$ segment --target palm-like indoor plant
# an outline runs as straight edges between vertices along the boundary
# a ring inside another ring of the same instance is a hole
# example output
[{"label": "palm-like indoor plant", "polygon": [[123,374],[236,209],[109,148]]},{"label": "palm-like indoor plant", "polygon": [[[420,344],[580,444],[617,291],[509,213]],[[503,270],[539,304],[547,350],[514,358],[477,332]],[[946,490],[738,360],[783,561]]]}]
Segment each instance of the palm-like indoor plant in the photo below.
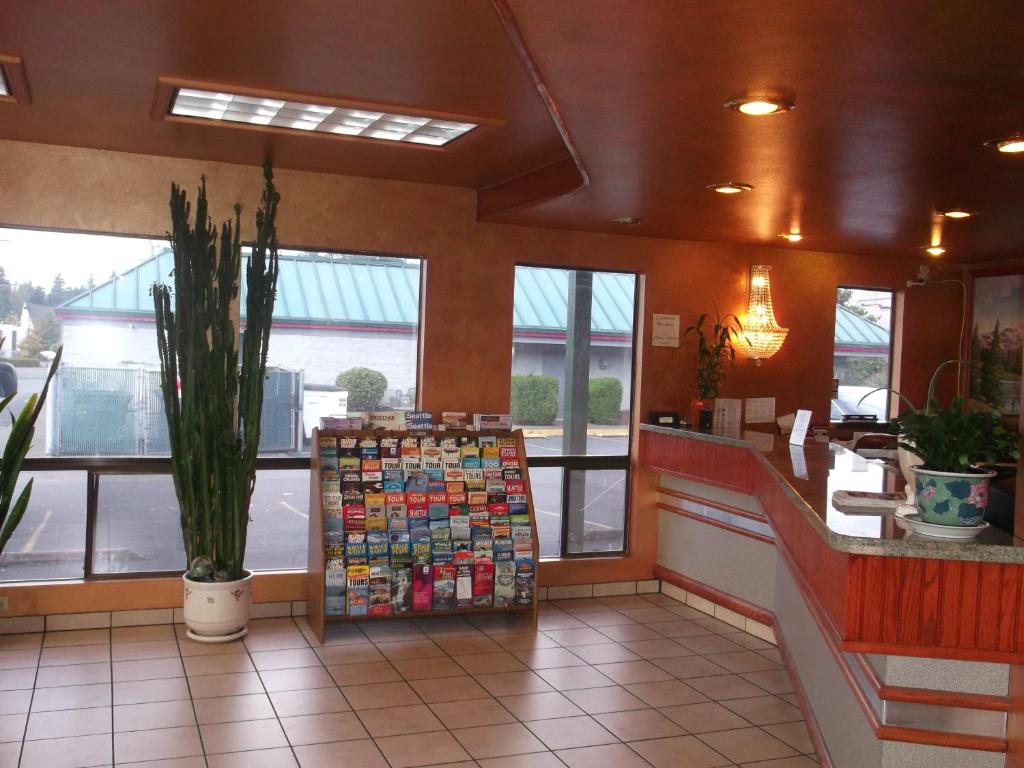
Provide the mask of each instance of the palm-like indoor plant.
[{"label": "palm-like indoor plant", "polygon": [[[15,500],[15,492],[24,460],[31,447],[36,422],[44,406],[50,384],[60,364],[63,347],[59,347],[51,364],[41,393],[30,395],[16,417],[12,413],[10,429],[0,462],[0,554],[2,552],[25,513],[32,493],[33,479],[28,480]],[[6,410],[18,393],[15,389],[0,402],[0,413]],[[0,333],[0,348],[4,342],[4,337]]]},{"label": "palm-like indoor plant", "polygon": [[153,289],[163,394],[170,438],[173,478],[180,509],[187,569],[184,575],[184,612],[190,638],[221,641],[244,635],[249,615],[251,574],[243,568],[251,496],[253,492],[268,348],[278,273],[276,218],[279,200],[269,164],[264,169],[265,186],[256,216],[256,238],[246,265],[246,323],[240,334],[240,286],[243,263],[240,230],[241,206],[236,204],[234,220],[222,223],[219,234],[208,215],[205,176],[197,193],[194,225],[185,191],[172,183],[170,203],[172,226],[170,237],[174,258],[173,288],[158,283]]},{"label": "palm-like indoor plant", "polygon": [[934,396],[939,375],[946,368],[957,363],[970,365],[970,361],[949,360],[938,366],[930,381],[925,409],[918,409],[904,396],[896,393],[909,407],[893,421],[898,431],[898,444],[901,449],[917,456],[921,464],[913,466],[915,503],[922,520],[927,523],[956,526],[976,526],[982,522],[988,499],[988,482],[996,474],[985,467],[1005,458],[1019,459],[1019,434],[1002,426],[1000,413],[993,411],[968,410],[961,396],[955,397],[948,406],[942,407]]},{"label": "palm-like indoor plant", "polygon": [[685,329],[684,336],[696,336],[696,385],[697,397],[692,404],[692,423],[700,432],[709,433],[712,427],[713,403],[725,378],[725,363],[734,364],[736,355],[733,343],[743,331],[737,315],[729,313],[723,316],[716,312],[714,317],[707,313],[701,314],[695,324]]}]

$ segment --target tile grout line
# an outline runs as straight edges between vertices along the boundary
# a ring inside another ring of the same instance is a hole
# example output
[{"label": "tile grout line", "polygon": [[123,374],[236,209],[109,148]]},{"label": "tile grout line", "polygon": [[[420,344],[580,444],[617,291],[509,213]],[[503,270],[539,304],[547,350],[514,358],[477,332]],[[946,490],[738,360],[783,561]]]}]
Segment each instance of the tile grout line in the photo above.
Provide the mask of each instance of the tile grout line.
[{"label": "tile grout line", "polygon": [[[471,674],[453,657],[446,651],[438,646],[445,654],[447,658],[450,658],[457,665],[465,671],[467,675],[471,677],[475,683],[488,692],[489,695],[497,704],[500,707],[516,720],[514,721],[521,725],[535,738],[542,744],[543,744],[547,753],[552,755],[553,758],[564,765],[566,765],[564,761],[552,750],[530,730],[528,726],[523,722],[502,703],[499,698],[488,690],[477,680],[477,676]],[[497,641],[489,634],[485,632],[475,625],[473,625],[476,630],[486,637],[500,646],[501,644]],[[449,728],[449,731],[456,742],[460,744],[465,751],[470,754],[465,748],[454,733]],[[540,630],[535,628],[534,631],[538,633],[542,634]],[[503,652],[508,653],[508,650],[502,647]],[[476,758],[471,755],[471,760],[476,761]],[[543,754],[541,753],[522,753],[525,754]],[[509,757],[511,756],[499,756],[499,758]],[[473,622],[467,622],[471,624]]]},{"label": "tile grout line", "polygon": [[[110,675],[110,713],[111,735],[110,741],[111,751],[111,766],[116,765],[115,746],[114,698],[113,643],[113,636],[112,627],[107,627],[108,654]],[[44,643],[45,641],[45,631],[44,633]]]},{"label": "tile grout line", "polygon": [[[371,638],[357,624],[357,627],[366,637],[375,650],[383,656],[385,660],[394,671],[400,677],[402,682],[412,691],[412,693],[420,703],[420,706],[424,706],[438,721],[441,724],[443,732],[447,733],[460,748],[469,756],[472,762],[476,760],[465,748],[452,731],[434,712],[416,689],[404,675],[392,664],[392,660],[379,648],[377,642]],[[434,642],[433,638],[426,634],[413,620],[412,625],[422,634],[424,639],[431,643],[447,656],[446,652]],[[378,751],[380,751],[388,765],[395,768],[391,760],[386,756],[381,748],[377,743],[376,737],[370,736]],[[357,717],[369,734],[369,729],[357,711],[353,708]],[[416,735],[414,734],[398,734],[401,735]],[[405,642],[401,640],[393,642]],[[435,733],[442,731],[432,731]]]},{"label": "tile grout line", "polygon": [[[605,633],[601,631],[600,627],[595,627],[587,623],[584,619],[580,618],[576,615],[571,613],[560,606],[553,604],[553,608],[562,613],[564,613],[571,618],[583,624],[588,628],[593,629],[604,635]],[[657,737],[653,739],[636,739],[631,742],[624,741],[621,739],[618,741],[623,744],[628,748],[642,760],[647,762],[645,758],[641,755],[637,751],[633,746],[634,742],[635,743],[646,741],[655,741],[659,739]],[[713,747],[700,738],[700,734],[694,733],[684,728],[682,730],[688,735],[698,740],[702,744],[713,751],[718,754],[724,759],[728,759],[724,755],[720,755]],[[686,646],[680,643],[680,646],[686,649],[691,651],[691,654],[707,660],[705,655],[698,653],[694,652]],[[713,699],[702,692],[694,688],[693,690],[709,699],[709,700],[722,706],[721,702]],[[684,679],[677,678],[674,674],[671,679],[682,683],[691,689],[693,687],[688,685]],[[644,703],[652,710],[660,713],[660,708],[654,706],[649,704],[645,701]],[[621,645],[621,642],[610,637],[606,635],[610,641]],[[662,635],[663,638],[670,641],[675,642],[677,638],[672,638]],[[643,660],[649,663],[654,663],[654,666],[659,666],[650,659],[643,657]],[[709,630],[709,636],[721,636],[719,634]],[[625,688],[625,685],[614,681],[617,686]],[[608,606],[605,604],[608,609],[613,610],[617,610],[612,606]],[[560,642],[558,646],[569,649],[570,648],[566,646],[562,646]],[[643,626],[648,626],[650,629],[649,625],[645,625],[640,622],[634,622],[640,624]],[[590,598],[600,601],[598,602],[603,602],[598,598]],[[657,605],[652,601],[648,600],[652,605]],[[651,628],[660,635],[661,633],[656,630],[656,629]],[[687,620],[680,616],[680,620]],[[750,727],[758,727],[751,724],[750,724]],[[622,614],[628,618],[632,618],[624,614]],[[642,599],[647,599],[645,595]],[[554,641],[558,644],[558,639]],[[799,749],[795,751],[799,753]],[[589,665],[593,668],[594,665]],[[730,674],[736,674],[731,672],[730,672]],[[755,685],[752,682],[751,685]],[[658,607],[663,607],[661,606],[655,606]],[[616,734],[611,734],[614,736]],[[772,734],[767,734],[770,736]],[[628,688],[625,689],[628,691]],[[742,717],[739,719],[743,719]],[[762,732],[764,732],[762,728]]]},{"label": "tile grout line", "polygon": [[[177,625],[172,622],[170,626],[178,651],[178,659],[182,667],[182,673],[184,677],[191,707],[196,725],[196,730],[202,752],[201,756],[204,764],[208,765],[208,761],[202,732],[198,722],[198,716],[195,704],[195,700],[192,694],[191,683],[185,665],[184,657],[181,653],[181,639],[178,634],[177,629]],[[117,765],[116,758],[115,765]]]},{"label": "tile grout line", "polygon": [[[260,682],[261,686],[274,714],[276,721],[283,734],[289,750],[297,766],[301,764],[298,755],[295,750],[296,745],[293,745],[275,705],[269,691],[267,689],[260,670],[258,669],[252,656],[253,651],[245,644],[245,638],[242,638],[241,642],[247,656],[255,671]],[[296,628],[308,648],[308,641],[301,629],[295,621],[293,616],[288,616],[292,624]],[[246,637],[249,637],[248,632]]]},{"label": "tile grout line", "polygon": [[[390,766],[394,767],[377,742],[377,737],[373,736],[359,712],[345,694],[342,687],[327,668],[326,664],[320,654],[316,652],[316,648],[309,644],[309,639],[300,629],[300,633],[310,649],[314,652],[321,667],[331,680],[334,686],[350,708],[350,711],[366,732],[368,740],[372,743],[383,759]],[[429,707],[419,696],[418,692],[406,681],[403,675],[391,664],[391,660],[382,653],[373,639],[359,626],[359,622],[351,622],[350,624],[377,652],[381,654],[389,665],[420,701],[421,705]],[[326,643],[316,647],[324,648],[329,647]],[[344,742],[325,742],[329,743],[346,743]],[[293,623],[297,624],[292,616]],[[325,640],[327,630],[325,628]],[[350,645],[346,643],[341,645]]]},{"label": "tile grout line", "polygon": [[[543,751],[528,753],[518,753],[521,754],[549,754],[561,764],[566,765],[562,759],[540,739],[533,732],[526,723],[508,709],[496,694],[493,693],[480,683],[478,679],[478,675],[471,673],[462,666],[455,657],[441,646],[437,646],[445,656],[454,662],[459,668],[463,670],[464,674],[472,679],[476,685],[478,685],[488,693],[488,699],[492,700],[513,718],[516,724],[520,724],[530,733],[532,737],[537,739],[545,748]],[[500,642],[494,639],[491,634],[486,633],[478,626],[469,621],[468,623],[482,636],[490,640],[499,646],[503,652],[510,653],[507,649],[501,646]],[[471,754],[469,752],[451,729],[446,724],[441,721],[445,729],[467,754]],[[496,757],[499,759],[518,756],[519,755],[502,755]],[[436,645],[433,637],[424,633],[425,637]],[[526,665],[523,666],[527,666],[526,670],[536,675],[536,671]],[[433,709],[423,700],[423,704],[433,713]],[[542,630],[536,629],[534,631],[543,635]],[[419,698],[419,693],[410,685],[410,686]],[[470,755],[471,760],[475,761],[478,759]],[[473,727],[490,727],[488,726],[470,726]],[[493,759],[491,758],[479,758],[482,759]],[[466,700],[470,702],[475,700]],[[521,663],[523,661],[517,659]]]},{"label": "tile grout line", "polygon": [[[431,714],[441,724],[442,728],[438,730],[432,731],[418,732],[421,733],[439,733],[443,732],[447,733],[462,750],[469,756],[471,761],[475,762],[477,758],[473,757],[454,733],[452,729],[439,718],[428,703],[405,676],[402,672],[395,668],[391,660],[378,646],[378,642],[400,642],[419,641],[420,638],[407,639],[403,640],[385,640],[375,641],[363,632],[364,635],[377,652],[381,654],[389,665],[400,678],[403,683],[409,688],[420,703],[419,705],[425,707]],[[466,676],[471,678],[477,685],[480,685],[475,676],[469,672],[443,648],[437,644],[433,636],[427,634],[413,619],[413,626],[420,632],[422,639],[433,644],[444,656],[442,657],[450,659],[461,669]],[[489,691],[487,691],[489,699],[493,699],[501,708],[514,718],[516,723],[523,725],[529,731],[528,727],[512,713],[508,711],[496,696]],[[521,754],[541,754],[544,752],[551,754],[554,758],[564,765],[564,762],[551,750],[545,745],[543,752],[523,753]],[[474,629],[476,633],[482,636],[493,640],[489,635],[471,622],[467,622]],[[366,723],[360,715],[358,711],[353,708],[353,712],[366,729]],[[376,745],[376,737],[369,736],[383,756],[383,750],[381,750],[379,745]],[[396,736],[413,735],[419,735],[414,733],[412,734],[395,734]],[[384,755],[385,761],[392,765],[391,761]],[[412,657],[421,659],[426,658],[437,658],[435,657]],[[445,679],[443,678],[421,678],[424,679]],[[362,633],[362,627],[357,627]],[[499,757],[512,757],[510,755]],[[345,696],[343,690],[341,695]],[[437,703],[447,703],[445,702],[434,702]],[[484,760],[490,758],[480,758]],[[475,700],[466,700],[470,702]],[[334,679],[332,674],[332,681]],[[368,727],[367,731],[369,735]]]},{"label": "tile grout line", "polygon": [[[553,606],[561,613],[565,613],[575,620],[585,625],[589,628],[594,629],[600,634],[604,634],[599,627],[594,627],[586,623],[586,621],[579,618],[575,615],[563,610],[558,606]],[[461,667],[466,674],[471,677],[479,684],[479,682],[476,675],[472,674],[467,670],[449,653],[445,649],[438,646],[439,650],[448,658],[452,659],[460,667]],[[693,733],[684,729],[685,734],[686,734],[696,739],[699,743],[703,744],[708,748],[714,751],[713,747],[700,738],[700,734]],[[414,623],[414,625],[421,634],[424,640],[430,641],[436,645],[434,637],[427,634],[420,627]],[[528,722],[520,720],[520,719],[509,711],[510,716],[514,718],[516,722],[524,726],[532,735],[532,731],[529,727]],[[408,684],[408,680],[401,672],[394,668],[394,664],[391,664],[391,659],[385,656],[385,658],[394,671],[399,675],[406,684]],[[484,636],[496,643],[500,646],[500,642],[496,640],[489,634],[480,630],[480,628],[474,625],[475,629]],[[552,638],[547,638],[554,641],[558,647],[569,651],[570,654],[575,655],[569,646],[565,646]],[[695,652],[685,646],[680,645],[691,653],[689,655],[700,657],[706,659],[706,655]],[[384,642],[389,642],[385,640],[378,640],[376,641],[371,638],[368,638],[371,644],[380,652],[380,649],[377,643]],[[625,746],[630,747],[630,743],[624,741],[614,734],[609,732],[612,737],[616,738],[618,744],[622,744]],[[494,699],[503,709],[507,710],[499,699],[488,690],[489,698]],[[769,736],[773,736],[772,735],[759,726],[750,723],[747,727],[755,728]],[[421,702],[424,705],[430,710],[430,707],[415,690],[410,684],[410,687]],[[709,628],[707,636],[712,637],[710,636],[722,637],[722,634]],[[546,751],[550,753],[561,762],[560,758],[545,744]],[[620,642],[609,636],[606,636],[610,643],[620,644]],[[672,679],[682,683],[686,686],[686,681],[672,675]],[[522,671],[529,671],[536,675],[536,670],[535,670],[527,665],[527,669]],[[598,723],[598,725],[602,725],[590,714],[586,712],[586,716]],[[672,638],[662,635],[663,639],[665,639],[674,642],[676,638]],[[763,695],[775,697],[771,692],[763,691]],[[454,737],[452,730],[445,725],[445,730]],[[652,705],[648,705],[649,708],[654,711],[658,711],[658,708]],[[739,676],[738,674],[727,670],[727,674]],[[631,748],[632,752],[636,753],[639,758],[643,760],[644,758],[637,753]],[[653,663],[650,659],[644,658],[643,660],[649,663]],[[617,610],[612,606],[606,606],[610,610]],[[760,686],[750,683],[754,688],[760,688]],[[508,649],[502,648],[503,652],[509,653]],[[647,741],[647,739],[639,739],[633,741]],[[661,607],[648,600],[651,604],[657,607]],[[538,633],[544,634],[543,631],[538,629]],[[718,703],[710,697],[706,697],[712,701]],[[786,746],[792,749],[796,749],[787,744]],[[559,691],[555,691],[564,695],[564,692]],[[588,661],[586,665],[593,667],[593,665],[590,665]],[[530,649],[521,649],[525,652]],[[620,683],[616,683],[616,685],[621,687]],[[682,616],[679,620],[685,620]],[[794,750],[799,754],[800,754],[799,750]],[[357,718],[360,715],[356,712]],[[745,718],[739,717],[742,721]],[[644,596],[640,599],[646,599]],[[747,651],[752,649],[743,649]],[[360,721],[362,722],[362,718],[360,717]],[[458,738],[454,739],[458,742]],[[322,658],[320,663],[323,663]],[[632,618],[627,616],[626,616],[626,618]],[[742,633],[742,630],[738,631]],[[549,636],[545,635],[543,636],[547,637]],[[581,661],[585,661],[582,658]],[[697,693],[701,693],[699,690]],[[774,660],[768,659],[770,661]]]},{"label": "tile grout line", "polygon": [[[607,638],[611,642],[617,645],[621,645],[619,641],[607,635],[598,628],[596,627],[592,627],[581,619],[579,619],[566,611],[564,611],[558,606],[554,606],[555,608],[583,624],[588,627],[595,630],[600,634]],[[627,742],[620,738],[616,734],[609,732],[609,733],[618,740],[617,744],[618,743],[624,746],[633,754],[645,764],[651,767],[651,763],[648,761],[634,749],[632,747],[629,742]],[[544,634],[544,631],[538,628],[537,632],[539,632],[549,639],[558,644],[558,647],[568,650],[572,655],[576,656],[576,654],[572,651],[570,646],[565,646],[560,643],[556,639],[548,637],[548,635]],[[588,712],[587,715],[589,717],[603,727],[604,727],[594,716],[594,715]],[[616,686],[623,689],[630,693],[627,688],[616,681],[613,680]],[[595,668],[593,664],[590,664],[590,662],[586,662],[589,668]],[[655,711],[658,709],[652,707],[645,702],[642,702],[646,705]],[[608,606],[602,602],[608,609],[615,610],[612,606]],[[592,598],[590,599],[597,599],[600,603],[601,599],[599,598]],[[564,696],[563,690],[558,692]],[[580,645],[575,647],[581,647]],[[605,730],[609,730],[606,727]],[[628,616],[625,618],[629,618]],[[584,659],[580,659],[584,661]]]},{"label": "tile grout line", "polygon": [[[401,629],[395,633],[391,633],[386,630],[379,637],[377,632],[368,635],[366,629],[358,624],[354,624],[354,629],[359,631],[352,637],[357,641],[349,645],[361,645],[364,641],[377,652],[382,654],[392,673],[396,675],[412,693],[412,701],[419,702],[418,706],[422,706],[438,720],[441,727],[435,731],[422,731],[410,733],[392,734],[396,736],[413,736],[426,733],[447,733],[463,750],[467,751],[455,735],[453,730],[438,718],[420,692],[412,685],[412,681],[396,666],[396,662],[403,660],[399,658],[393,659],[384,652],[384,647],[388,644],[394,642],[427,642],[441,655],[436,658],[442,658],[450,660],[469,678],[479,685],[478,675],[472,673],[451,653],[438,643],[446,637],[459,637],[460,633],[449,634],[444,632],[430,633],[430,627],[422,626],[414,619],[407,626],[415,631],[415,635]],[[461,620],[467,631],[467,635],[472,632],[471,636],[485,638],[497,646],[501,653],[510,655],[523,665],[524,669],[519,671],[529,672],[533,675],[540,677],[538,671],[516,655],[516,653],[527,654],[537,649],[531,646],[517,649],[509,649],[501,642],[501,637],[509,631],[515,632],[517,628],[492,625],[485,621],[482,625],[471,621]],[[312,651],[318,657],[314,668],[319,667],[330,677],[333,687],[338,690],[344,700],[356,718],[365,728],[366,724],[360,712],[353,707],[338,682],[328,670],[326,661],[316,651],[320,649],[332,647],[326,644],[314,646],[309,637],[294,617],[288,617],[289,631],[297,631],[301,641],[300,648]],[[546,613],[568,617],[578,624],[595,631],[606,638],[605,642],[624,648],[622,642],[639,642],[637,641],[619,641],[610,635],[606,635],[600,627],[589,624],[586,619],[587,610],[571,612],[571,602],[564,607],[552,604]],[[679,641],[680,638],[669,637],[653,627],[661,622],[655,621],[648,625],[622,612],[617,606],[605,604],[605,608],[594,608],[600,611],[606,610],[622,613],[623,617],[630,620],[623,624],[634,624],[640,626],[645,626],[660,637],[660,639],[677,644],[688,652],[687,656],[711,661],[711,658],[703,653],[698,653]],[[550,754],[561,764],[565,763],[559,756],[532,732],[529,725],[529,721],[522,720],[510,711],[497,695],[485,688],[488,700],[497,703],[501,711],[507,712],[513,722],[520,725],[543,745],[543,749],[536,753],[522,753],[525,754]],[[259,655],[260,651],[251,649],[243,640],[242,649],[261,683],[263,693],[270,702],[275,720],[284,732],[282,719],[277,708],[272,700],[262,677],[262,672],[256,669],[255,661],[253,654]],[[37,688],[36,688],[41,670],[41,656],[44,654],[46,635],[44,630],[37,655],[37,661],[34,680],[30,696],[29,712],[26,717],[26,726],[21,745],[22,755],[25,747],[28,724],[28,720],[31,715],[32,706]],[[756,697],[764,697],[788,704],[780,695],[768,690],[753,682],[742,677],[743,673],[726,669],[721,673],[721,677],[727,674],[742,679],[753,688],[762,691]],[[112,628],[105,628],[108,646],[108,663],[111,673],[110,683],[111,693],[111,738],[114,739],[113,709],[114,705],[113,696],[113,651]],[[572,656],[579,659],[588,668],[595,669],[596,667],[585,659],[576,655],[574,649],[581,647],[566,645],[548,635],[546,630],[542,630],[538,628],[536,634],[554,643],[553,647],[567,652]],[[751,723],[741,727],[754,729],[766,736],[780,742],[797,754],[813,755],[813,753],[802,753],[800,749],[775,736],[768,731],[766,726],[779,725],[775,723],[766,723],[762,725]],[[716,625],[709,626],[701,625],[707,630],[707,634],[698,637],[719,637],[729,640],[731,635],[740,634],[750,634],[730,626],[727,630],[723,627],[718,629]],[[196,711],[196,700],[192,697],[191,680],[183,669],[189,696],[202,750],[204,762],[208,759],[205,745],[200,728]],[[714,733],[721,733],[732,729],[721,731],[706,732],[702,734],[693,733],[686,729],[682,729],[684,734],[692,737],[709,749],[715,749],[701,737]],[[182,648],[183,640],[176,631],[176,625],[171,624],[175,637],[175,646],[179,662],[184,667],[185,657],[182,656]],[[637,754],[639,760],[645,760],[632,747],[632,742],[625,741],[616,734],[609,732],[610,736],[616,740],[612,743],[624,745],[631,748],[631,753]],[[770,651],[771,649],[750,648],[741,644],[743,651],[717,651],[718,654],[731,653],[756,653],[763,650]],[[721,700],[717,699],[694,688],[707,699],[729,709],[727,702],[731,699]],[[678,677],[668,670],[664,670],[670,676],[670,680],[680,682],[685,686],[690,687],[687,679]],[[765,660],[771,663],[773,669],[764,671],[775,671],[780,668],[777,661],[763,654],[758,654],[764,656]],[[660,668],[656,660],[638,653],[643,659],[637,659]],[[592,714],[584,711],[584,716],[604,728],[603,724]],[[367,729],[368,740],[375,745],[375,748],[383,754],[377,742],[377,738],[371,735]],[[664,607],[653,602],[646,595],[642,596],[636,596],[654,607]],[[552,685],[545,680],[545,683],[554,689],[554,692],[565,698],[568,698],[563,691]],[[648,711],[659,712],[660,708],[643,701]],[[297,760],[298,756],[285,732],[286,740],[293,756]],[[409,658],[427,661],[432,657],[425,657],[418,655]],[[650,739],[635,739],[634,742],[641,742],[655,740],[660,737],[654,737]],[[286,652],[291,649],[275,649],[269,648],[265,651],[271,652],[278,650],[282,652]],[[621,688],[625,685],[612,678],[614,685]],[[782,724],[802,722],[802,718],[785,722]],[[325,744],[344,744],[345,742],[313,742]],[[688,621],[685,617],[677,614],[679,621]],[[128,659],[124,661],[148,661],[144,659]],[[734,713],[741,721],[746,719],[737,713]],[[530,632],[529,628],[523,627],[522,632]],[[385,761],[391,766],[391,761],[384,757]],[[553,718],[538,718],[538,720],[545,720]],[[599,602],[603,601],[597,598],[591,598]],[[573,747],[567,747],[564,749],[578,749]],[[604,625],[605,628],[617,625]],[[492,651],[479,651],[484,654]],[[481,676],[488,672],[479,672]],[[243,752],[256,750],[238,750]],[[749,696],[742,696],[741,698],[749,698]],[[387,625],[381,624],[382,629]],[[81,707],[74,707],[71,709],[78,709]],[[259,637],[257,634],[250,637]],[[137,642],[146,642],[142,639]],[[93,645],[91,642],[85,645]],[[282,669],[290,669],[289,666]],[[760,670],[752,670],[756,672]],[[387,738],[383,736],[379,738]]]},{"label": "tile grout line", "polygon": [[40,637],[39,651],[37,655],[35,672],[33,676],[33,682],[29,698],[29,705],[22,737],[18,755],[18,766],[20,766],[24,755],[24,751],[27,738],[27,733],[32,711],[32,705],[34,701],[36,685],[38,679],[42,653],[45,640],[45,630]]},{"label": "tile grout line", "polygon": [[[487,691],[489,698],[494,700],[496,704],[514,718],[516,723],[522,725],[534,738],[538,737],[515,715],[505,707],[498,697],[485,688],[477,679],[477,676],[469,672],[452,656],[443,648],[436,643],[433,638],[424,632],[424,636],[436,646],[445,654],[445,657],[450,659],[472,679],[476,685]],[[455,734],[444,722],[437,718],[438,720],[453,739],[470,757],[471,761],[476,762],[477,758],[472,755]],[[403,675],[403,679],[427,708],[436,718],[436,713],[434,713],[429,704],[425,702],[413,686],[409,684]],[[546,744],[538,738],[537,740],[545,746],[545,751],[561,764],[565,765],[564,761],[552,750],[548,749]],[[467,621],[478,633],[496,643],[498,643],[492,637],[470,621]],[[501,755],[497,759],[509,757],[515,757],[512,755]],[[544,754],[541,752],[535,752],[533,753],[519,753],[522,754]],[[422,628],[416,626],[422,632]],[[503,651],[508,652],[506,649],[502,648]],[[490,758],[479,758],[482,759],[492,759]],[[540,632],[537,628],[535,631]]]}]

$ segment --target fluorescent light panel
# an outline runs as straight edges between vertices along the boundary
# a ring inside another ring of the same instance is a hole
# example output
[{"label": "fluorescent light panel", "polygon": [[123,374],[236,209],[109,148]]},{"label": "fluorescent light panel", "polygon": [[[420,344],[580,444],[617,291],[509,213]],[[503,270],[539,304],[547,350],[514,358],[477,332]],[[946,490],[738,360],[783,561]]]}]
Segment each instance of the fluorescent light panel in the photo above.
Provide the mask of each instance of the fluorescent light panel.
[{"label": "fluorescent light panel", "polygon": [[176,90],[170,111],[172,115],[217,120],[253,125],[268,126],[442,147],[476,128],[477,124],[351,108],[345,108],[184,88]]}]

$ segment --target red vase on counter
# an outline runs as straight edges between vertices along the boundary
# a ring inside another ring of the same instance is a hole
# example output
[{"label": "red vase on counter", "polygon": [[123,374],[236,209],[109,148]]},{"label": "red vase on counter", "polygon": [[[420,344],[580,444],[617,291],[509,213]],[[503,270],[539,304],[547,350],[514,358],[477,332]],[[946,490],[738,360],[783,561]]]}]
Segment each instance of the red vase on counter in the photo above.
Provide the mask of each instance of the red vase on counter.
[{"label": "red vase on counter", "polygon": [[691,405],[691,425],[693,429],[701,433],[708,434],[712,432],[713,415],[714,399],[706,398],[702,399],[695,399]]}]

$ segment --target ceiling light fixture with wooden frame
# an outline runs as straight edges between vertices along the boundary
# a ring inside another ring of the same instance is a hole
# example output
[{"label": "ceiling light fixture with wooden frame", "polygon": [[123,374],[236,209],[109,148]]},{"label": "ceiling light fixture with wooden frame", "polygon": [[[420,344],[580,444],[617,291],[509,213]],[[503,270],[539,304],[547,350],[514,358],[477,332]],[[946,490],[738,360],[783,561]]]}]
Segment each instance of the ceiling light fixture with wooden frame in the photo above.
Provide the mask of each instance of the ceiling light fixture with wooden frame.
[{"label": "ceiling light fixture with wooden frame", "polygon": [[16,103],[22,105],[29,105],[31,100],[22,59],[16,55],[0,53],[0,103]]},{"label": "ceiling light fixture with wooden frame", "polygon": [[437,151],[445,151],[462,146],[493,130],[505,126],[505,121],[487,117],[464,115],[404,106],[315,95],[273,91],[242,86],[159,76],[151,114],[152,119],[194,125],[226,127],[289,135],[300,135]]}]

